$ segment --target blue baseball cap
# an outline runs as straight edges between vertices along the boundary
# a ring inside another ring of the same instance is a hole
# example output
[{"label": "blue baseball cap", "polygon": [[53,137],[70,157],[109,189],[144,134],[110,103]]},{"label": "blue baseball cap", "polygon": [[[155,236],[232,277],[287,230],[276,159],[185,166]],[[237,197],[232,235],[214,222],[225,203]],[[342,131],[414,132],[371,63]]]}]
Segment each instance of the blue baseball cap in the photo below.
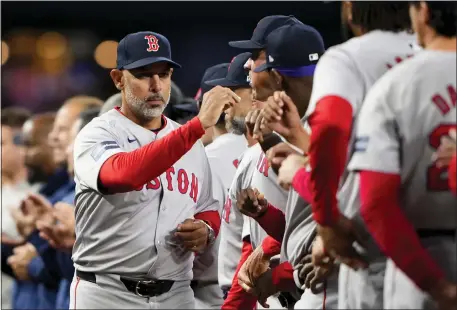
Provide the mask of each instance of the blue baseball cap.
[{"label": "blue baseball cap", "polygon": [[228,68],[228,71],[225,77],[217,79],[210,80],[205,83],[211,86],[215,86],[219,85],[223,87],[237,88],[244,87],[250,87],[250,83],[249,72],[245,67],[246,62],[248,61],[252,54],[249,52],[245,52],[234,57]]},{"label": "blue baseball cap", "polygon": [[287,25],[279,28],[274,31],[267,37],[266,48],[266,62],[252,70],[255,72],[261,72],[273,68],[285,75],[293,77],[313,76],[316,64],[325,51],[324,43],[321,35],[315,28],[301,23],[297,23],[292,25]]},{"label": "blue baseball cap", "polygon": [[228,69],[228,68],[230,64],[228,63],[220,63],[222,64],[215,65],[206,69],[203,76],[201,81],[200,88],[195,96],[194,100],[200,100],[206,92],[210,91],[214,86],[212,86],[205,83],[210,80],[222,78],[226,76]]},{"label": "blue baseball cap", "polygon": [[171,60],[171,47],[167,38],[159,33],[143,31],[145,32],[140,32],[129,34],[120,41],[117,50],[117,69],[133,69],[159,62],[165,62],[169,63],[171,67],[180,68],[181,66],[177,63]]},{"label": "blue baseball cap", "polygon": [[291,15],[290,16],[280,15],[273,15],[265,17],[259,21],[256,27],[250,40],[238,41],[233,41],[229,42],[229,45],[236,48],[253,50],[257,49],[261,49],[265,48],[266,39],[269,34],[274,30],[282,26],[290,24],[301,23],[298,19]]}]

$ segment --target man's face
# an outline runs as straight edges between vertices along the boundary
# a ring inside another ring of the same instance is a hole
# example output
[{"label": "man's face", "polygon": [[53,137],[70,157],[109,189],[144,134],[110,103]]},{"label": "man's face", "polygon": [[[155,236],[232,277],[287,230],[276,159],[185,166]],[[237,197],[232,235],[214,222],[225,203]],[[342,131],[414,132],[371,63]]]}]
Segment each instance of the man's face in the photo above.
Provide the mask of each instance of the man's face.
[{"label": "man's face", "polygon": [[252,99],[252,88],[240,88],[233,91],[242,99],[239,103],[231,107],[225,111],[225,117],[226,127],[227,131],[234,134],[241,135],[245,134],[246,132],[245,118],[249,111],[253,108]]},{"label": "man's face", "polygon": [[417,42],[420,46],[425,47],[424,40],[427,25],[428,15],[428,10],[425,3],[421,2],[419,6],[412,4],[409,5],[409,13],[413,30],[416,34]]},{"label": "man's face", "polygon": [[66,150],[68,146],[69,136],[69,132],[75,120],[78,116],[81,110],[73,106],[63,106],[58,112],[55,119],[52,129],[48,136],[49,140],[49,145],[52,147],[54,160],[58,164],[62,164],[66,162]]},{"label": "man's face", "polygon": [[1,125],[1,151],[2,157],[1,166],[2,172],[12,176],[23,168],[25,163],[25,152],[24,148],[20,144],[21,137],[16,133],[14,129],[8,126]]},{"label": "man's face", "polygon": [[254,100],[263,101],[267,100],[269,96],[273,95],[274,90],[272,82],[270,75],[267,71],[257,72],[259,73],[253,71],[254,69],[263,64],[266,63],[266,54],[265,50],[252,51],[252,56],[249,60],[246,68],[250,70],[251,86],[253,88]]},{"label": "man's face", "polygon": [[22,131],[23,138],[23,142],[25,147],[25,163],[32,173],[32,175],[41,175],[44,173],[44,169],[54,166],[53,155],[53,148],[51,148],[48,142],[49,141],[43,133],[41,128],[38,127],[41,125],[33,120],[28,120],[24,125]]},{"label": "man's face", "polygon": [[129,108],[137,118],[143,121],[149,121],[161,116],[170,99],[171,93],[171,78],[173,70],[167,63],[162,62],[135,69],[122,71],[124,82],[124,93],[126,102]]},{"label": "man's face", "polygon": [[69,143],[66,151],[67,159],[67,169],[70,176],[74,176],[74,167],[73,150],[74,142],[78,133],[79,133],[81,126],[81,119],[77,119],[73,124],[72,128],[70,129],[69,136]]}]

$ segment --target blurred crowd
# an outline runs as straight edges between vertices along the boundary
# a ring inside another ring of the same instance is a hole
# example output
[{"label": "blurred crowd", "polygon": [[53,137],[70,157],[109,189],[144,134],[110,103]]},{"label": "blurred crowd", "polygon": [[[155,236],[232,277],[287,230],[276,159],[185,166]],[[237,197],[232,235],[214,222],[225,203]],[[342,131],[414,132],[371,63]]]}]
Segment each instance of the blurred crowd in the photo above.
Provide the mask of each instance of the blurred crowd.
[{"label": "blurred crowd", "polygon": [[[73,177],[73,142],[78,132],[95,117],[121,104],[121,93],[116,93],[105,101],[99,98],[82,95],[68,98],[57,111],[33,114],[25,108],[13,107],[4,108],[1,112],[1,145],[2,157],[1,166],[2,184],[1,188],[2,240],[2,309],[69,309],[69,290],[74,271],[71,253],[75,238],[74,202],[75,188]],[[164,113],[172,119],[182,124],[197,114],[198,110],[196,100],[185,97],[177,85],[173,82],[170,101]]]}]

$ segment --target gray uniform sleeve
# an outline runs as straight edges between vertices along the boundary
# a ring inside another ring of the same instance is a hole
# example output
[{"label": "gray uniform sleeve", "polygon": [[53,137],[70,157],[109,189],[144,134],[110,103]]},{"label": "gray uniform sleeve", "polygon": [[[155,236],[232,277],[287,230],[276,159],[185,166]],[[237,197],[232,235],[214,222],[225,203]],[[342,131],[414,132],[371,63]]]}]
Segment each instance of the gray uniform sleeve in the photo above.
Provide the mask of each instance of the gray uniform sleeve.
[{"label": "gray uniform sleeve", "polygon": [[118,153],[125,152],[122,148],[119,140],[114,133],[110,132],[108,124],[101,120],[90,123],[82,129],[75,139],[74,148],[74,164],[75,176],[81,185],[84,187],[90,188],[99,192],[98,183],[98,179],[100,170],[105,161],[112,156]]},{"label": "gray uniform sleeve", "polygon": [[399,159],[400,138],[399,129],[395,117],[395,113],[388,104],[389,98],[391,98],[391,90],[392,86],[385,77],[376,83],[367,95],[361,110],[356,126],[356,139],[353,146],[354,153],[349,164],[349,170],[367,170],[379,172],[396,174],[400,173],[400,157]]},{"label": "gray uniform sleeve", "polygon": [[359,108],[363,101],[365,90],[364,81],[360,73],[348,53],[343,51],[340,47],[335,47],[328,50],[319,61],[317,65],[313,80],[313,87],[309,105],[306,114],[307,117],[315,110],[317,103],[323,98],[327,96],[338,96],[346,100],[351,104],[353,111],[353,115],[357,114]]}]

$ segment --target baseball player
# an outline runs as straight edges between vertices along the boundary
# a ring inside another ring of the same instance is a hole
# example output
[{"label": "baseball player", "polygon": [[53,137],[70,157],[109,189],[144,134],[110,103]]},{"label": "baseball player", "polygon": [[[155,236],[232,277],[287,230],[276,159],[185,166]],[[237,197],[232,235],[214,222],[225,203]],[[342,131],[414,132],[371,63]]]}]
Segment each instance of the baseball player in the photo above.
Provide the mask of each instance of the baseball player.
[{"label": "baseball player", "polygon": [[[321,36],[314,28],[300,24],[291,26],[284,26],[273,32],[267,39],[271,44],[267,44],[266,54],[267,61],[265,65],[258,67],[253,71],[260,71],[271,68],[283,76],[285,80],[283,86],[288,91],[289,109],[293,109],[298,114],[304,115],[311,95],[312,81],[315,65],[324,52],[324,44]],[[315,226],[312,222],[310,215],[310,208],[306,208],[306,202],[300,198],[296,192],[290,190],[285,208],[286,218],[286,231],[283,226],[276,234],[271,234],[278,240],[282,241],[282,261],[289,261],[294,269],[302,262],[304,253],[310,252],[313,239],[315,235],[314,230]],[[337,299],[336,280],[333,279],[334,286],[327,285],[326,291],[316,295],[307,290],[303,293],[299,301],[295,304],[295,308],[320,308],[324,306],[328,308],[337,308]],[[273,230],[271,223],[267,223],[266,219],[272,209],[268,208],[263,216],[256,220],[266,228],[270,226],[269,234]],[[299,288],[303,287],[304,282],[297,279],[296,283]],[[304,130],[299,117],[297,117],[298,127]],[[283,149],[284,145],[280,144],[273,147],[272,150],[279,148]],[[284,136],[288,137],[287,131],[282,131]],[[306,146],[299,144],[305,150]],[[297,42],[304,42],[299,46]],[[277,206],[269,201],[272,205]]]},{"label": "baseball player", "polygon": [[214,125],[225,107],[238,103],[239,97],[229,89],[216,87],[205,95],[199,115],[182,127],[161,115],[170,97],[171,74],[179,65],[171,59],[171,49],[168,39],[160,34],[152,32],[136,32],[128,35],[120,41],[117,53],[117,68],[112,70],[110,74],[115,86],[121,90],[123,98],[121,108],[112,110],[95,119],[80,131],[74,144],[74,164],[76,187],[75,205],[76,237],[73,256],[76,272],[72,283],[70,303],[71,308],[147,309],[151,308],[194,308],[194,296],[190,286],[194,256],[213,244],[218,234],[220,222],[219,202],[213,199],[211,173],[203,145],[199,141],[205,129]]},{"label": "baseball player", "polygon": [[[259,95],[258,99],[263,99],[261,95],[272,95],[274,90],[287,89],[297,103],[297,107],[304,116],[311,92],[312,84],[313,65],[323,53],[324,47],[322,39],[316,30],[299,22],[292,25],[285,25],[273,31],[267,38],[264,52],[266,62],[257,66],[258,62],[250,62],[254,90]],[[248,186],[264,194],[264,198],[280,210],[284,211],[288,202],[288,193],[279,186],[274,172],[269,166],[267,159],[259,144],[257,155],[252,163],[257,167]],[[274,253],[265,247],[267,235],[263,228],[275,227],[281,222],[279,218],[275,218],[276,214],[284,219],[282,212],[275,212],[254,215],[255,219],[250,218],[248,222],[251,241],[254,248],[258,248],[250,258],[246,261],[245,265],[252,265],[256,270],[254,260],[264,261],[267,265],[271,257],[279,253],[279,246]],[[269,292],[286,291],[295,291],[295,284],[292,277],[292,267],[287,261],[287,255],[283,255],[282,263],[271,270],[274,282],[273,286],[277,289],[268,288]],[[246,283],[243,266],[239,275],[243,287],[252,287],[253,283]],[[283,306],[288,307],[292,306],[300,295],[296,295],[295,300],[289,296]],[[268,78],[261,83],[256,83],[260,80],[254,75],[262,73]],[[254,277],[255,272],[258,276],[262,273],[246,268],[250,279]],[[265,85],[275,85],[274,88],[265,88]],[[284,232],[284,225],[280,233],[281,239]],[[238,197],[238,205],[243,203]],[[257,222],[261,223],[262,228]]]},{"label": "baseball player", "polygon": [[[415,54],[415,39],[404,30],[409,29],[408,4],[397,2],[354,2],[342,2],[343,25],[356,36],[345,43],[330,48],[320,60],[316,68],[311,99],[306,118],[311,130],[310,146],[308,151],[311,173],[307,173],[303,163],[291,159],[282,163],[293,173],[279,176],[281,182],[292,184],[301,197],[312,201],[313,217],[318,224],[319,235],[323,238],[324,246],[327,252],[333,253],[334,249],[330,245],[330,236],[340,238],[331,245],[343,247],[356,258],[350,260],[341,260],[352,267],[365,267],[366,263],[357,256],[351,242],[342,240],[351,233],[341,227],[348,223],[337,208],[338,202],[342,212],[349,217],[357,217],[358,207],[351,208],[347,202],[351,197],[353,186],[345,183],[346,177],[345,168],[347,160],[351,156],[350,141],[353,135],[352,128],[368,89],[391,67]],[[379,259],[367,270],[351,271],[344,265],[340,267],[339,308],[382,308],[382,291],[384,259],[374,246],[373,256]],[[322,251],[320,257],[314,256],[313,260],[316,266],[329,266],[323,262],[325,256]],[[307,141],[308,137],[304,132],[296,131],[295,140]],[[340,183],[342,186],[337,199]]]},{"label": "baseball player", "polygon": [[[213,86],[207,85],[205,82],[214,79],[223,78],[226,74],[228,69],[229,63],[223,63],[211,67],[205,70],[201,81],[200,86],[194,98],[198,103],[199,107],[200,106],[204,94],[213,88]],[[213,128],[208,128],[205,133],[201,140],[204,145],[205,146],[209,145],[212,141],[213,137]],[[222,114],[218,121],[219,124],[225,124],[223,115]]]},{"label": "baseball player", "polygon": [[[226,120],[222,115],[212,130],[212,143],[205,147],[212,173],[213,187],[213,195],[225,205],[227,194],[238,164],[238,158],[247,148],[246,138],[241,134],[235,134],[226,130]],[[231,252],[235,249],[224,246],[220,249],[219,243],[226,244],[227,239],[222,230],[211,250],[206,251],[201,257],[197,257],[194,263],[194,280],[197,280],[193,288],[196,301],[196,308],[205,309],[212,309],[221,308],[223,301],[223,296],[218,279],[224,281],[224,267],[225,260],[230,258]],[[205,74],[205,76],[217,76],[221,78],[202,81],[208,85],[201,90],[218,86],[229,87],[242,99],[237,105],[226,110],[226,114],[239,109],[250,109],[251,103],[251,92],[247,72],[243,67],[244,63],[249,59],[251,53],[245,53],[234,58],[229,66],[213,66],[217,71],[212,74]],[[204,261],[206,257],[211,264],[205,268]],[[227,284],[230,288],[231,278]],[[218,255],[221,250],[222,256]]]},{"label": "baseball player", "polygon": [[[368,229],[382,250],[390,259],[386,267],[384,303],[386,309],[457,309],[457,253],[456,240],[457,218],[456,199],[449,188],[446,167],[439,167],[430,160],[432,154],[439,146],[441,140],[448,135],[451,129],[456,129],[456,97],[457,82],[456,29],[457,7],[456,2],[442,2],[425,1],[410,3],[411,20],[419,42],[426,49],[410,60],[394,68],[380,79],[367,94],[357,123],[355,151],[348,168],[357,174],[359,180],[361,213]],[[433,299],[438,305],[430,304]]]},{"label": "baseball player", "polygon": [[[239,166],[233,181],[224,212],[221,231],[221,238],[227,238],[227,242],[222,242],[222,250],[227,249],[227,255],[220,251],[220,264],[223,264],[222,271],[219,281],[227,296],[223,308],[252,308],[255,304],[255,299],[251,298],[250,300],[239,296],[244,290],[238,285],[238,281],[236,276],[238,263],[241,259],[243,262],[252,251],[252,247],[249,241],[242,241],[243,217],[236,207],[237,184],[243,184],[243,178],[250,178],[252,168],[250,164],[251,158],[250,152],[256,152],[251,148],[249,148],[239,160]],[[295,18],[287,16],[277,15],[273,16],[268,16],[260,20],[250,40],[229,42],[231,46],[247,50],[253,52],[247,63],[254,61],[260,62],[265,61],[265,56],[263,51],[266,38],[271,31],[283,25],[298,22]],[[246,136],[250,147],[257,143],[252,137],[250,132],[246,130],[246,126],[244,121],[247,111],[229,109],[226,114],[229,124],[229,130],[235,133],[237,132],[242,133]],[[245,79],[251,79],[251,86],[254,80],[258,79],[258,74],[250,74]],[[251,96],[255,99],[257,95],[254,90]],[[240,63],[240,66],[245,67],[246,65]],[[242,165],[243,160],[246,164]]]}]

